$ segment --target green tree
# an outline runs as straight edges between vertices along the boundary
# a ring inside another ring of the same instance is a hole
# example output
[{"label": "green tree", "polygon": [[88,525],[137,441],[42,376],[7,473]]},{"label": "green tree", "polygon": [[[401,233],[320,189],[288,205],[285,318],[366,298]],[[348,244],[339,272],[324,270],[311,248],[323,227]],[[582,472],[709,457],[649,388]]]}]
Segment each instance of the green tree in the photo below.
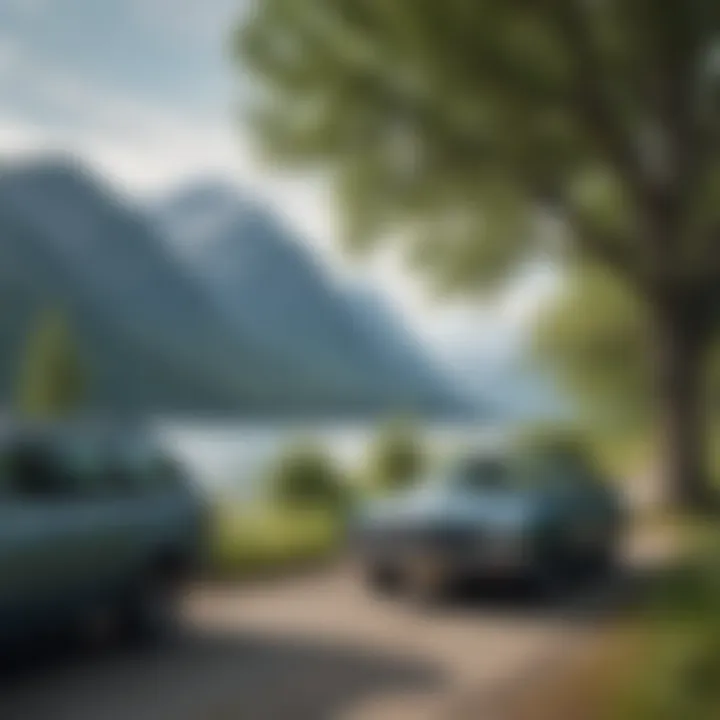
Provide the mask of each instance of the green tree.
[{"label": "green tree", "polygon": [[646,427],[652,412],[653,383],[646,310],[608,273],[586,270],[572,275],[561,293],[544,309],[534,329],[533,350],[540,362],[578,402],[582,413],[596,422],[636,428]]},{"label": "green tree", "polygon": [[270,472],[269,485],[271,497],[281,505],[314,507],[325,507],[338,510],[343,508],[348,499],[349,491],[339,470],[328,456],[313,444],[304,442],[295,444],[283,452]]},{"label": "green tree", "polygon": [[18,410],[22,415],[34,419],[42,420],[62,418],[71,414],[81,406],[85,389],[85,372],[64,313],[53,310],[44,312],[29,337],[19,379],[17,400]]},{"label": "green tree", "polygon": [[[534,354],[544,367],[558,379],[580,402],[580,407],[589,418],[605,426],[611,425],[620,432],[628,430],[646,432],[652,429],[654,398],[652,339],[649,333],[649,309],[607,272],[586,269],[572,274],[561,293],[544,309],[534,330]],[[720,416],[720,338],[715,335],[704,377],[707,401],[704,408],[714,425]]]},{"label": "green tree", "polygon": [[381,429],[369,452],[369,472],[372,485],[382,492],[390,492],[410,486],[415,482],[426,464],[423,449],[417,434],[410,424],[399,422],[394,422]]},{"label": "green tree", "polygon": [[570,425],[564,423],[548,422],[543,422],[525,428],[516,439],[516,448],[522,454],[527,453],[526,458],[535,465],[539,462],[549,461],[555,467],[574,468],[576,471],[590,475],[598,475],[600,464],[590,436],[576,424]]},{"label": "green tree", "polygon": [[[453,287],[485,287],[537,253],[554,253],[582,264],[606,266],[648,309],[662,440],[659,447],[669,496],[688,507],[703,506],[710,492],[703,460],[706,435],[701,406],[703,369],[716,319],[720,268],[720,129],[719,4],[713,0],[444,0],[263,0],[241,25],[237,45],[246,82],[245,101],[275,158],[329,167],[348,220],[349,237],[358,242],[393,237],[405,243],[411,259]],[[551,219],[558,233],[539,232],[539,220]]]}]

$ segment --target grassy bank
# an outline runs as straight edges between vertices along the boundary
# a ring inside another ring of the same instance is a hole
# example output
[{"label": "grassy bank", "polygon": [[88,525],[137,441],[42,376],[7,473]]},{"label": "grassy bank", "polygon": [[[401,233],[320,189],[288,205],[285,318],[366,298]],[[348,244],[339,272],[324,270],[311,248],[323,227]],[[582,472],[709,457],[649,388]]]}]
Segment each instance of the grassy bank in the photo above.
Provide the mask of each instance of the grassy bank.
[{"label": "grassy bank", "polygon": [[689,720],[717,720],[720,716],[720,574],[720,531],[714,523],[676,520],[673,529],[680,544],[664,569],[658,567],[657,577],[649,578],[643,592],[623,616],[608,625],[566,659],[556,671],[528,688],[508,717],[514,720]]},{"label": "grassy bank", "polygon": [[331,556],[338,546],[342,536],[341,523],[337,515],[327,510],[288,508],[268,505],[249,508],[230,504],[223,504],[216,508],[213,525],[210,559],[210,575],[216,578],[233,580],[285,571],[303,565],[321,561]]}]

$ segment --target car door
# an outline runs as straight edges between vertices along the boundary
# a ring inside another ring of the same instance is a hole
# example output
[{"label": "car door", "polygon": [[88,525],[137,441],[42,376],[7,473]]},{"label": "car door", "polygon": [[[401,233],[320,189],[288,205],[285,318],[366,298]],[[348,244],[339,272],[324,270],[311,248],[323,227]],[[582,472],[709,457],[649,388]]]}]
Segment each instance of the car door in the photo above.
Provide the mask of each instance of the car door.
[{"label": "car door", "polygon": [[583,558],[594,555],[605,548],[613,533],[613,518],[610,507],[607,502],[607,496],[587,468],[563,464],[558,467],[556,474],[556,485],[555,492],[560,505],[568,548],[575,555]]},{"label": "car door", "polygon": [[75,526],[73,556],[76,571],[85,596],[97,603],[111,601],[115,594],[123,589],[129,581],[143,543],[144,530],[142,526],[141,510],[144,505],[135,471],[125,451],[106,436],[86,433],[63,445],[63,457],[67,471],[74,479],[77,490],[77,499],[72,510],[72,515]]},{"label": "car door", "polygon": [[103,515],[105,527],[107,567],[114,575],[113,580],[116,586],[131,582],[142,570],[153,541],[153,530],[158,525],[157,512],[147,478],[149,466],[147,451],[143,446],[123,438],[114,438],[108,445],[104,459],[100,482],[105,491],[105,501]]},{"label": "car door", "polygon": [[72,488],[58,466],[52,446],[43,439],[16,445],[7,449],[3,458],[3,489],[0,507],[0,607],[5,620],[23,626],[48,624],[69,608],[78,578],[78,559],[76,555],[76,528],[72,510]]},{"label": "car door", "polygon": [[67,509],[74,528],[71,540],[70,555],[78,589],[87,601],[96,602],[110,590],[117,573],[119,558],[115,557],[114,536],[115,532],[114,501],[113,490],[108,485],[105,447],[101,439],[90,432],[65,438],[59,453],[63,469],[74,489],[72,506]]}]

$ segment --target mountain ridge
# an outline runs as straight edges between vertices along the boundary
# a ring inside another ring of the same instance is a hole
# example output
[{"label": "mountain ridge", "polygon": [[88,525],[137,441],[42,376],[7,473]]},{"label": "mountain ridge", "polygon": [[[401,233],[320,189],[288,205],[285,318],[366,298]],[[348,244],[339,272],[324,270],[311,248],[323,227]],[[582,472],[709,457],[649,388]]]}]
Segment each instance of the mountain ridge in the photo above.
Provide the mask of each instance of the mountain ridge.
[{"label": "mountain ridge", "polygon": [[[430,413],[455,403],[442,389],[408,385],[403,389],[347,309],[341,292],[288,228],[253,200],[217,185],[203,192],[220,204],[196,226],[190,216],[199,217],[188,199],[166,209],[179,223],[175,229],[146,207],[129,204],[103,179],[69,160],[55,158],[4,167],[0,181],[0,295],[6,302],[0,310],[0,341],[6,349],[0,362],[0,396],[9,403],[28,330],[44,307],[59,304],[67,313],[93,369],[92,404],[157,412],[264,414],[359,414],[411,409]],[[296,292],[288,303],[287,290]]]}]

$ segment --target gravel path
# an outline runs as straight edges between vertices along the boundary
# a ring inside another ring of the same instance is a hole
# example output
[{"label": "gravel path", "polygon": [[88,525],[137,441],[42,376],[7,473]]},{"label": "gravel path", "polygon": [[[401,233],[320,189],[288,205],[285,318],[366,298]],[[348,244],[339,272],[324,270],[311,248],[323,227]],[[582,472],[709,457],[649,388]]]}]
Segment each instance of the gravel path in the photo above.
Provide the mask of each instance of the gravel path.
[{"label": "gravel path", "polygon": [[628,555],[628,568],[614,584],[583,589],[563,603],[544,607],[508,591],[472,595],[434,610],[423,610],[403,602],[378,599],[366,592],[347,567],[310,576],[238,588],[197,590],[188,600],[188,631],[170,647],[139,653],[111,651],[59,658],[5,680],[0,688],[0,719],[5,720],[320,720],[431,720],[495,720],[502,717],[502,697],[523,687],[523,679],[548,670],[559,657],[598,628],[598,621],[628,588],[628,580],[660,554],[656,543],[639,544]]}]

